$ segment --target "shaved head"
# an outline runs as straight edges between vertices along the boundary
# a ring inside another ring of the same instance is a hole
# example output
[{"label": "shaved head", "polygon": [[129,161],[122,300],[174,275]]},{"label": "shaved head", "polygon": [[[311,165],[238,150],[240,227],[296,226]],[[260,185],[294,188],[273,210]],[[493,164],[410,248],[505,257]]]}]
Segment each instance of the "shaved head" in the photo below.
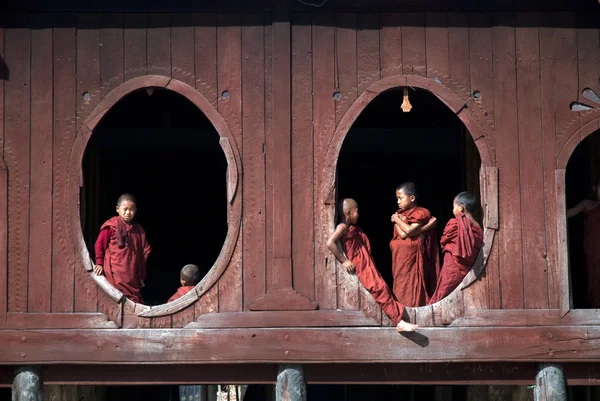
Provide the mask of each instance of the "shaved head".
[{"label": "shaved head", "polygon": [[180,273],[180,278],[186,285],[190,286],[198,284],[200,280],[200,274],[199,270],[197,266],[192,264],[188,264],[183,267]]},{"label": "shaved head", "polygon": [[358,208],[358,204],[357,203],[354,199],[350,198],[345,198],[342,202],[342,208],[344,213],[351,210],[352,209]]}]

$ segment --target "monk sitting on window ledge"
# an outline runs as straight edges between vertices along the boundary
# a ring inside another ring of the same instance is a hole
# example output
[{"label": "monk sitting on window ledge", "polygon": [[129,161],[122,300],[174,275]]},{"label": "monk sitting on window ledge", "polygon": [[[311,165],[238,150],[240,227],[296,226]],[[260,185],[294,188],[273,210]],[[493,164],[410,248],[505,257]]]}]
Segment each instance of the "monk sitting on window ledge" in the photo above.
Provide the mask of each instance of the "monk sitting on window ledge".
[{"label": "monk sitting on window ledge", "polygon": [[429,301],[429,305],[437,302],[447,296],[459,285],[470,270],[477,258],[483,242],[483,231],[472,215],[476,206],[476,197],[469,192],[460,192],[453,201],[453,213],[455,217],[448,222],[444,230],[440,243],[443,250],[443,264],[435,292]]},{"label": "monk sitting on window ledge", "polygon": [[[355,272],[359,280],[396,326],[396,329],[400,332],[414,331],[418,326],[403,320],[404,312],[404,306],[395,300],[389,288],[378,271],[371,255],[370,243],[364,232],[356,225],[358,217],[358,204],[352,199],[348,198],[343,200],[340,211],[341,221],[327,242],[328,248],[349,273]],[[347,258],[341,253],[337,245],[338,240]]]},{"label": "monk sitting on window ledge", "polygon": [[173,296],[167,302],[171,302],[183,296],[189,292],[193,290],[200,280],[200,273],[197,265],[189,264],[184,266],[181,270],[180,275],[180,280],[181,286]]},{"label": "monk sitting on window ledge", "polygon": [[95,263],[94,272],[98,275],[104,274],[110,283],[132,301],[138,303],[144,302],[141,292],[146,276],[146,265],[151,249],[147,241],[144,229],[138,223],[132,222],[137,210],[135,196],[128,194],[124,194],[119,197],[116,208],[118,215],[108,220],[101,226],[100,233],[95,245]]}]

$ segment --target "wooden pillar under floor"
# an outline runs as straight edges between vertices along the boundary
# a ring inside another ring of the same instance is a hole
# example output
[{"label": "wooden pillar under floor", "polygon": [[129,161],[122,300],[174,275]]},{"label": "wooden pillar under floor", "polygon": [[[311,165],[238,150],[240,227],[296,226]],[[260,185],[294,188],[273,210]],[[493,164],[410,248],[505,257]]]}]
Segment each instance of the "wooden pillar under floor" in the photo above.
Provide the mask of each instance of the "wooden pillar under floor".
[{"label": "wooden pillar under floor", "polygon": [[306,387],[303,374],[303,370],[301,365],[280,365],[278,371],[276,389],[276,401],[307,401],[306,391]]},{"label": "wooden pillar under floor", "polygon": [[541,364],[536,379],[536,385],[534,393],[534,401],[566,401],[567,399],[566,383],[562,369],[560,365],[550,364]]},{"label": "wooden pillar under floor", "polygon": [[59,385],[51,385],[49,386],[44,386],[44,401],[107,401],[106,388],[105,386]]},{"label": "wooden pillar under floor", "polygon": [[12,401],[43,401],[43,389],[39,374],[39,368],[32,366],[23,366],[15,369],[15,376],[13,380],[12,391]]}]

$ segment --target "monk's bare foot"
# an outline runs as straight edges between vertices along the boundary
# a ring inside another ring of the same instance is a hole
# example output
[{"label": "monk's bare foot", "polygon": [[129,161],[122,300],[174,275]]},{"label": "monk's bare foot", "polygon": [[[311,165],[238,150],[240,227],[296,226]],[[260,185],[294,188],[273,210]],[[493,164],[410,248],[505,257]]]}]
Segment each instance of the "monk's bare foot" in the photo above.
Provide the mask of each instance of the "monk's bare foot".
[{"label": "monk's bare foot", "polygon": [[410,332],[415,331],[418,327],[418,325],[412,324],[408,322],[402,320],[397,324],[396,328],[398,332]]}]

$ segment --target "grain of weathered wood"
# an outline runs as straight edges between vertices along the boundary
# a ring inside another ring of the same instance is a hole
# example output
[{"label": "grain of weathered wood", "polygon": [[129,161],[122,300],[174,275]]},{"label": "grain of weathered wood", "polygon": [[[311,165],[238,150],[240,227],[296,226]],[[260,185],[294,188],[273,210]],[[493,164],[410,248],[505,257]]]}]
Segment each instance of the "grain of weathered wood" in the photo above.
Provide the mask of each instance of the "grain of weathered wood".
[{"label": "grain of weathered wood", "polygon": [[394,75],[402,74],[402,27],[400,24],[401,18],[401,14],[397,13],[380,13],[380,31],[379,36],[380,42],[379,46],[380,50],[381,74],[382,78]]},{"label": "grain of weathered wood", "polygon": [[515,201],[516,191],[520,190],[519,167],[519,152],[517,114],[514,15],[501,13],[494,15],[493,22],[492,42],[494,58],[494,94],[497,160],[497,166],[502,175],[499,181],[499,200],[500,228],[498,238],[498,245],[500,272],[500,283],[501,307],[506,308],[520,308],[524,307],[523,292],[523,267],[522,258],[514,255],[522,255],[521,230],[520,220],[522,219],[520,201]]},{"label": "grain of weathered wood", "polygon": [[[358,94],[360,94],[373,83],[379,80],[381,76],[381,70],[379,54],[379,46],[380,42],[379,35],[379,14],[375,13],[363,13],[356,16],[356,51],[358,82]],[[339,59],[338,61],[338,71],[339,69]]]},{"label": "grain of weathered wood", "polygon": [[5,81],[5,142],[4,146],[6,165],[9,173],[8,182],[8,311],[27,312],[29,235],[30,163],[30,33],[28,28],[12,28],[5,31],[5,57],[7,66],[10,66],[10,80]]},{"label": "grain of weathered wood", "polygon": [[266,293],[266,270],[265,221],[266,206],[265,191],[265,167],[264,148],[265,144],[264,117],[265,106],[264,101],[264,64],[265,60],[264,45],[264,29],[262,25],[264,18],[262,14],[250,14],[244,16],[242,30],[242,77],[244,81],[242,97],[244,135],[242,139],[242,146],[244,150],[243,163],[245,168],[243,197],[245,212],[243,220],[244,232],[243,248],[244,260],[244,309],[248,309],[249,304]]},{"label": "grain of weathered wood", "polygon": [[313,201],[315,187],[313,170],[314,166],[313,144],[312,107],[312,67],[310,14],[303,13],[292,15],[292,125],[292,142],[291,157],[292,179],[292,217],[293,221],[292,242],[292,256],[294,265],[293,278],[295,290],[312,301],[315,299],[315,278],[314,274],[315,242],[314,206]]},{"label": "grain of weathered wood", "polygon": [[[273,31],[272,24],[267,24],[264,28],[265,64],[265,151],[264,151],[266,171],[265,178],[266,200],[265,227],[266,229],[265,239],[266,243],[266,272],[271,271],[273,262],[273,223],[273,188],[274,181],[272,176],[275,174],[273,153],[266,150],[272,149],[274,140],[273,131],[273,111],[274,107],[273,102],[273,43],[272,39]],[[272,277],[266,273],[266,285],[267,289],[271,285]]]},{"label": "grain of weathered wood", "polygon": [[[577,34],[577,47],[578,89],[578,99],[582,99],[581,92],[587,88],[592,88],[598,95],[600,87],[599,83],[600,47],[600,36],[598,32],[598,15],[594,13],[576,13]],[[582,126],[592,120],[595,116],[584,113],[581,113],[580,122]],[[592,104],[597,107],[599,105]]]},{"label": "grain of weathered wood", "polygon": [[213,14],[194,14],[194,46],[196,89],[199,91],[211,102],[214,107],[217,107],[217,56],[216,58],[217,47],[216,43],[217,39],[216,16]]},{"label": "grain of weathered wood", "polygon": [[70,151],[76,136],[76,57],[77,47],[75,23],[75,15],[67,14],[62,17],[60,26],[54,26],[54,57],[53,70],[54,78],[53,82],[54,100],[54,138],[53,149],[54,161],[53,238],[52,285],[52,312],[72,312],[74,307],[74,257],[70,242],[70,235],[67,202],[68,191],[67,184]]},{"label": "grain of weathered wood", "polygon": [[29,366],[24,366],[15,368],[15,375],[12,386],[12,401],[43,401],[43,385],[39,373],[39,367]]},{"label": "grain of weathered wood", "polygon": [[336,102],[336,125],[340,121],[345,113],[356,99],[358,95],[357,50],[357,18],[356,14],[350,13],[337,14],[336,21],[335,45],[336,55],[336,75],[335,90],[339,92],[340,97]]},{"label": "grain of weathered wood", "polygon": [[534,392],[534,401],[567,401],[566,383],[561,366],[556,364],[540,364],[540,370],[536,377],[536,386]]},{"label": "grain of weathered wood", "polygon": [[188,84],[194,86],[196,81],[195,72],[195,38],[194,19],[192,14],[175,14],[171,16],[171,61],[172,77]]},{"label": "grain of weathered wood", "polygon": [[124,47],[123,14],[112,13],[108,14],[104,14],[99,17],[100,31],[100,62],[101,96],[103,97],[124,81]]},{"label": "grain of weathered wood", "polygon": [[466,99],[469,97],[471,92],[470,87],[469,64],[470,55],[469,50],[466,45],[469,41],[469,27],[468,14],[464,13],[453,13],[448,13],[448,48],[453,50],[449,52],[449,63],[450,79],[456,83],[456,90],[460,93],[457,93],[461,98]]},{"label": "grain of weathered wood", "polygon": [[443,84],[447,85],[449,74],[449,55],[448,38],[447,13],[426,13],[425,18],[426,28],[426,61],[427,69],[426,76],[433,79],[438,78]]},{"label": "grain of weathered wood", "polygon": [[118,326],[113,322],[108,320],[104,314],[100,313],[29,313],[25,314],[21,313],[9,313],[7,316],[6,327],[13,329],[86,329],[117,328]]},{"label": "grain of weathered wood", "polygon": [[218,295],[219,289],[218,285],[214,285],[206,291],[200,299],[196,302],[193,305],[195,312],[195,321],[201,316],[208,313],[214,313],[218,312],[219,308],[219,297]]},{"label": "grain of weathered wood", "polygon": [[123,17],[124,30],[123,34],[124,38],[124,48],[123,52],[124,62],[124,80],[128,80],[135,77],[147,74],[147,56],[146,33],[146,18],[145,14],[124,14]]},{"label": "grain of weathered wood", "polygon": [[195,317],[195,308],[194,303],[184,309],[179,311],[172,315],[172,328],[181,328],[193,322]]},{"label": "grain of weathered wood", "polygon": [[538,283],[524,288],[524,308],[548,308],[548,279],[546,262],[545,225],[543,186],[543,149],[541,120],[542,118],[541,99],[539,47],[539,14],[519,13],[516,18],[517,97],[518,101],[518,130],[520,183],[521,187],[520,196],[522,214],[519,220],[522,227],[523,271],[523,279],[525,283]]},{"label": "grain of weathered wood", "polygon": [[568,240],[566,209],[565,181],[566,173],[566,169],[555,169],[555,192],[557,195],[556,209],[557,213],[556,226],[556,244],[558,253],[557,262],[558,294],[559,306],[562,314],[564,315],[569,311],[572,306],[570,291],[571,287],[569,266],[568,253]]},{"label": "grain of weathered wood", "polygon": [[[4,326],[4,321],[7,309],[7,298],[8,242],[8,178],[7,169],[4,160],[4,123],[0,123],[0,327]],[[4,79],[0,79],[0,120],[4,121],[5,114],[4,97]],[[0,59],[5,59],[4,44],[4,27],[0,28]],[[6,66],[0,66],[0,73],[3,77],[6,73]]]},{"label": "grain of weathered wood", "polygon": [[170,34],[170,16],[167,14],[152,13],[146,15],[147,67],[148,74],[154,74],[158,75],[171,76],[171,48],[170,43],[171,39]]},{"label": "grain of weathered wood", "polygon": [[49,21],[44,17],[37,15],[32,22],[34,28],[31,32],[31,171],[31,184],[30,201],[35,207],[31,207],[29,225],[30,235],[29,270],[36,272],[33,280],[28,281],[28,312],[50,312],[51,308],[52,225],[52,173],[53,163],[52,144],[53,140],[52,121],[52,104],[53,100],[52,83],[52,71],[48,66],[52,64],[53,55],[52,40],[52,29],[47,27],[40,27]]},{"label": "grain of weathered wood", "polygon": [[425,76],[427,69],[427,63],[425,47],[426,42],[425,35],[425,13],[404,13],[402,16],[403,27],[402,25],[402,41],[403,73],[407,75],[414,75]]}]

